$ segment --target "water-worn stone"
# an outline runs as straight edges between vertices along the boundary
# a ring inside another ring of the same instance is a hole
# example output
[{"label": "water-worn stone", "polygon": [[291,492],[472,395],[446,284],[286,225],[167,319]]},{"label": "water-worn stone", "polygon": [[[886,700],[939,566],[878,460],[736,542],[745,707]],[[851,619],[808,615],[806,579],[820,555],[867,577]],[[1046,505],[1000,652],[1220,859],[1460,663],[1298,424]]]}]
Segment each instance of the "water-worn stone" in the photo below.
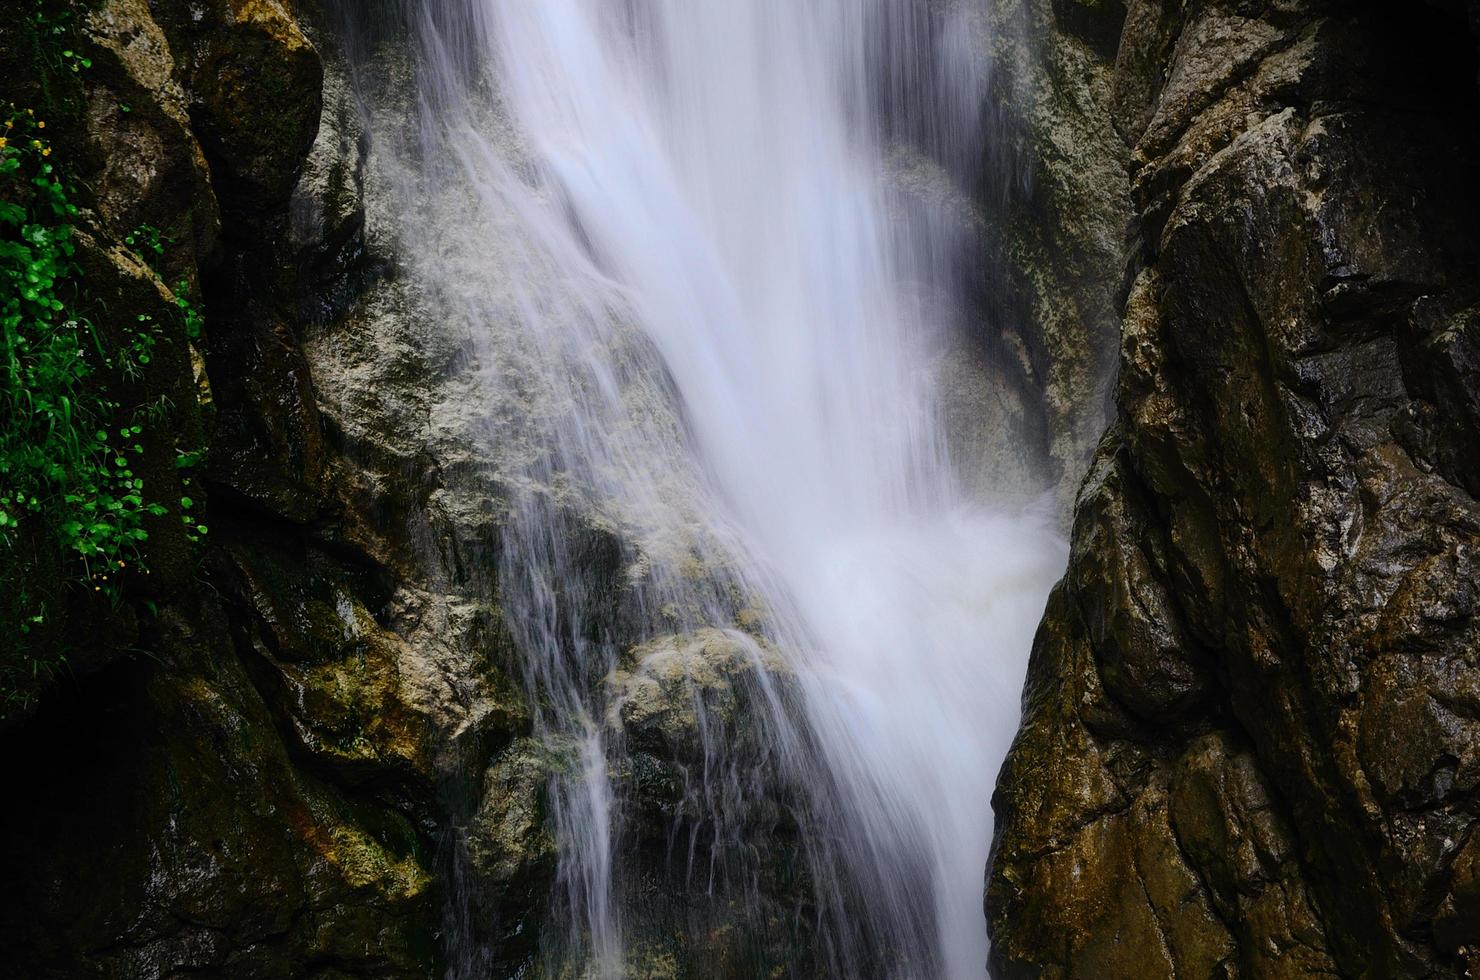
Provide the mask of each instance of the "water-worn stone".
[{"label": "water-worn stone", "polygon": [[987,899],[998,976],[1467,976],[1477,942],[1470,854],[1480,738],[1472,679],[1480,665],[1480,602],[1472,566],[1480,534],[1480,508],[1462,446],[1479,446],[1471,314],[1480,269],[1480,194],[1461,164],[1479,150],[1475,50],[1463,20],[1435,6],[1392,9],[1295,2],[1265,5],[1210,2],[1190,5],[1131,4],[1117,62],[1112,112],[1131,149],[1141,257],[1123,311],[1118,416],[1079,499],[1069,573],[1044,616],[1026,689],[1024,722],[997,787],[998,829]]},{"label": "water-worn stone", "polygon": [[[1117,321],[1116,297],[1128,251],[1128,152],[1105,109],[1112,85],[1115,43],[1126,11],[1120,0],[1015,0],[990,4],[982,37],[993,66],[991,99],[983,111],[992,126],[978,190],[982,326],[977,338],[985,347],[983,389],[1014,392],[1016,399],[994,394],[981,408],[979,427],[1023,456],[1039,486],[1053,486],[1063,515],[1109,416],[1108,390],[1114,358]],[[979,480],[1001,493],[1002,478]]]},{"label": "water-worn stone", "polygon": [[110,0],[87,11],[86,28],[96,49],[88,87],[87,126],[93,158],[101,163],[101,172],[90,181],[100,214],[114,236],[121,239],[143,224],[153,225],[180,247],[187,258],[168,257],[173,270],[184,271],[211,258],[219,231],[219,215],[207,164],[188,117],[188,96],[176,77],[178,70],[163,30],[155,23],[144,0]]},{"label": "water-worn stone", "polygon": [[744,633],[707,629],[694,634],[655,639],[629,650],[608,680],[607,721],[614,759],[613,784],[626,814],[618,843],[632,858],[629,871],[617,885],[630,935],[629,975],[661,977],[774,975],[779,970],[818,972],[810,881],[798,831],[796,809],[804,798],[785,753],[800,750],[790,719],[797,694],[794,676],[774,651]]}]

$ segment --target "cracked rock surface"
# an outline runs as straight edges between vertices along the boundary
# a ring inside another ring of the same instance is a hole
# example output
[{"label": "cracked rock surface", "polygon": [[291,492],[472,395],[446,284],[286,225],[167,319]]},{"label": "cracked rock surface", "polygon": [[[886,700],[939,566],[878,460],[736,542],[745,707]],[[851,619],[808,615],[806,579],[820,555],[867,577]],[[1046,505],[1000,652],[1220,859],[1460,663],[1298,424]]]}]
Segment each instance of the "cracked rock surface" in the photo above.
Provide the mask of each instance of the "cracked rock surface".
[{"label": "cracked rock surface", "polygon": [[1471,976],[1480,966],[1480,802],[1480,588],[1476,588],[1480,295],[1476,43],[1461,4],[1359,5],[1286,0],[1267,2],[1127,3],[1107,107],[1130,152],[1137,247],[1124,296],[1116,415],[1078,496],[1069,571],[1053,594],[1033,650],[1021,729],[998,783],[996,840],[986,899],[997,977]]}]

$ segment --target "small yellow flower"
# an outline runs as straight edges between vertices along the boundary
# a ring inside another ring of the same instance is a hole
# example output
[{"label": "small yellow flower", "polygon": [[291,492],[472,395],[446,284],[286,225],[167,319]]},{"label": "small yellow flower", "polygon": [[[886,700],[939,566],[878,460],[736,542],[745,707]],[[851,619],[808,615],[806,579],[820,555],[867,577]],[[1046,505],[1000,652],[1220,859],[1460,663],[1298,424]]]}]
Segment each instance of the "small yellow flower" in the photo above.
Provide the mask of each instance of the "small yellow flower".
[{"label": "small yellow flower", "polygon": [[34,117],[34,110],[32,109],[27,109],[26,111],[28,116],[30,117]]},{"label": "small yellow flower", "polygon": [[43,144],[38,140],[32,140],[32,146],[37,149],[41,148]]},{"label": "small yellow flower", "polygon": [[38,129],[45,129],[46,125],[45,121],[38,121]]},{"label": "small yellow flower", "polygon": [[52,151],[50,147],[47,147],[42,150],[43,157],[49,157]]},{"label": "small yellow flower", "polygon": [[0,149],[4,149],[8,144],[7,138],[0,137]]}]

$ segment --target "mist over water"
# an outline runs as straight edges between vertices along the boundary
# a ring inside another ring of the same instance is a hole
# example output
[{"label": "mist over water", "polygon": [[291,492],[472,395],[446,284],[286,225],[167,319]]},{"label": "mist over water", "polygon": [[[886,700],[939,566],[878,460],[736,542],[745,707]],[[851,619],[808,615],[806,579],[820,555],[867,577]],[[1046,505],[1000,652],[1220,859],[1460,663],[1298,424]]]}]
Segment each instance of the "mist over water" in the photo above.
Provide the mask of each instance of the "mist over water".
[{"label": "mist over water", "polygon": [[[930,366],[965,327],[974,233],[956,201],[978,182],[988,134],[979,127],[987,77],[981,12],[971,0],[942,4],[878,0],[430,0],[406,7],[416,45],[417,133],[378,132],[377,146],[400,191],[402,263],[424,283],[448,329],[470,338],[475,430],[507,500],[498,579],[540,738],[571,761],[550,778],[561,882],[543,966],[550,974],[623,976],[635,911],[624,898],[623,801],[611,773],[624,747],[611,736],[608,676],[624,652],[645,641],[717,629],[775,680],[760,683],[765,766],[739,763],[726,745],[706,746],[704,799],[716,800],[712,841],[724,840],[724,800],[782,783],[800,788],[799,818],[821,967],[835,976],[982,978],[987,951],[981,897],[991,830],[990,790],[1014,730],[1030,638],[1066,554],[1047,517],[967,498],[955,478]],[[480,953],[453,940],[453,973],[480,976]],[[618,598],[592,568],[621,568]],[[606,561],[600,531],[621,542],[621,557]],[[920,176],[947,192],[919,194]]]}]

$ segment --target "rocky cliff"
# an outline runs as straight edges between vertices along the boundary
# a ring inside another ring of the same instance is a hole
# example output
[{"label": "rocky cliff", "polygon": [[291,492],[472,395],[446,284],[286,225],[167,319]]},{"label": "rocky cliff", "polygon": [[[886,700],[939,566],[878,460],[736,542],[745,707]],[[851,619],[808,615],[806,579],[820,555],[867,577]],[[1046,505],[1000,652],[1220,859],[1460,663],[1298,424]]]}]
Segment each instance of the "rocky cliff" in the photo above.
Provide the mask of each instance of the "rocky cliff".
[{"label": "rocky cliff", "polygon": [[[1470,976],[1480,965],[1480,808],[1480,601],[1474,564],[1480,536],[1480,335],[1475,304],[1480,280],[1475,11],[1456,5],[1133,1],[1127,4],[1102,108],[1129,150],[1135,237],[1123,305],[1115,419],[1078,494],[1069,571],[1052,596],[1033,651],[1020,733],[998,783],[998,828],[986,897],[999,977]],[[1054,4],[1062,27],[1117,4]]]},{"label": "rocky cliff", "polygon": [[[125,413],[155,405],[140,438],[142,497],[160,508],[106,593],[66,561],[0,551],[0,585],[45,578],[45,626],[0,655],[1,743],[13,805],[0,814],[0,855],[13,882],[0,901],[0,938],[9,972],[30,977],[122,976],[342,977],[511,976],[534,969],[557,886],[549,785],[578,761],[533,736],[532,710],[500,607],[498,542],[509,508],[486,450],[487,409],[469,342],[436,318],[437,303],[397,266],[396,212],[342,48],[352,19],[388,141],[412,131],[404,38],[394,7],[228,0],[186,6],[131,0],[25,2],[0,23],[0,96],[47,124],[51,162],[75,196],[78,257],[67,301],[106,332],[150,323],[154,366],[137,376],[89,375]],[[628,806],[620,846],[639,856],[619,898],[644,910],[629,917],[634,958],[656,976],[754,972],[791,961],[809,927],[794,898],[807,894],[793,819],[775,794],[721,798],[703,778],[711,741],[753,747],[734,756],[751,791],[778,768],[750,708],[761,692],[754,660],[718,633],[626,645],[616,672],[593,680],[608,707],[607,738],[626,749],[611,777]],[[569,513],[551,533],[569,535],[586,587],[609,617],[640,558],[587,517]],[[733,889],[689,872],[673,842],[724,837],[748,873]]]},{"label": "rocky cliff", "polygon": [[[147,326],[146,356],[117,378],[104,369],[89,376],[139,428],[138,492],[152,506],[139,547],[114,586],[72,583],[71,564],[5,563],[2,571],[51,601],[28,637],[5,652],[7,806],[0,835],[7,880],[0,937],[11,976],[433,976],[441,908],[433,883],[439,834],[452,808],[441,792],[454,733],[487,753],[520,729],[496,670],[466,663],[460,639],[491,620],[486,610],[453,607],[448,584],[415,576],[397,522],[372,519],[423,500],[433,479],[386,447],[351,463],[351,445],[320,411],[303,338],[329,296],[352,293],[373,274],[355,194],[356,144],[336,123],[353,114],[314,40],[311,14],[272,0],[219,0],[189,5],[122,0],[81,3],[10,2],[0,23],[4,99],[48,126],[49,162],[71,192],[77,253],[65,301],[97,329],[103,355],[136,323]],[[407,641],[441,617],[459,620],[439,644]],[[304,207],[316,221],[290,221]]]},{"label": "rocky cliff", "polygon": [[[1113,49],[1123,14],[1117,3],[1050,3],[1039,0],[1002,0],[988,4],[983,40],[992,64],[990,96],[983,110],[988,136],[975,195],[981,218],[979,240],[979,332],[989,377],[980,382],[979,399],[1013,402],[1003,411],[978,411],[975,421],[985,442],[1005,432],[1039,483],[1054,487],[1060,513],[1067,518],[1076,488],[1110,415],[1109,390],[1119,330],[1117,295],[1124,269],[1129,213],[1128,149],[1105,108],[1113,98]],[[987,464],[1001,472],[1000,456]]]},{"label": "rocky cliff", "polygon": [[[1106,369],[1120,344],[1115,413],[1078,498],[1070,571],[1049,604],[1028,678],[1023,729],[1002,776],[988,911],[1001,976],[1468,975],[1480,946],[1476,543],[1479,427],[1475,36],[1459,5],[1047,0],[994,5],[996,152],[1008,183],[972,189],[982,240],[983,371],[959,377],[968,440],[1012,424],[1033,451],[986,458],[1072,484],[1104,423]],[[0,23],[0,97],[69,188],[74,259],[59,297],[106,349],[148,353],[90,373],[139,442],[125,453],[147,503],[127,563],[81,573],[47,550],[44,520],[0,530],[29,560],[0,564],[9,645],[0,655],[8,807],[0,808],[0,939],[8,972],[22,976],[511,976],[534,965],[555,873],[546,787],[566,760],[535,741],[493,570],[505,512],[470,429],[467,352],[397,268],[363,121],[324,12],[311,0],[9,0]],[[654,976],[813,971],[794,819],[754,717],[756,651],[711,632],[629,645],[603,686],[610,740],[627,748],[612,777],[632,805],[620,845],[641,856],[622,897],[650,909],[633,935]],[[673,841],[722,839],[743,858],[745,915],[672,870]],[[567,525],[600,601],[641,564],[609,531],[573,515]],[[729,782],[695,782],[715,739],[746,748]]]}]

